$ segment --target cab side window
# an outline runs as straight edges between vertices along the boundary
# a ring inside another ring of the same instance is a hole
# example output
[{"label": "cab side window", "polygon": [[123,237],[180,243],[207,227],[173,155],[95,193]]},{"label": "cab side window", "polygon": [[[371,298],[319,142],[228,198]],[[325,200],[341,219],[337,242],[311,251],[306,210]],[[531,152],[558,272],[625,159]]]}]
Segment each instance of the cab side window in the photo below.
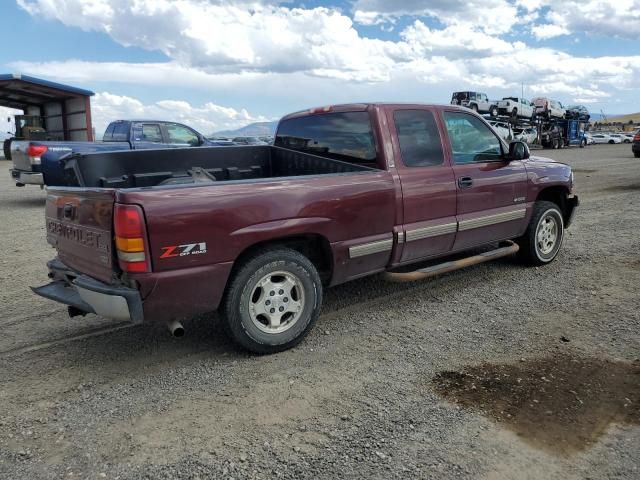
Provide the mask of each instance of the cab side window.
[{"label": "cab side window", "polygon": [[475,116],[459,112],[444,112],[445,122],[453,154],[453,159],[456,164],[467,164],[477,162],[497,161],[502,159],[503,154],[501,142],[488,126]]},{"label": "cab side window", "polygon": [[172,124],[166,125],[166,130],[168,135],[169,143],[174,144],[181,144],[185,145],[198,146],[200,142],[198,136],[191,130],[186,127],[180,125]]},{"label": "cab side window", "polygon": [[420,167],[442,165],[444,158],[440,136],[433,113],[426,110],[399,110],[394,113],[394,120],[403,162],[406,167]]}]

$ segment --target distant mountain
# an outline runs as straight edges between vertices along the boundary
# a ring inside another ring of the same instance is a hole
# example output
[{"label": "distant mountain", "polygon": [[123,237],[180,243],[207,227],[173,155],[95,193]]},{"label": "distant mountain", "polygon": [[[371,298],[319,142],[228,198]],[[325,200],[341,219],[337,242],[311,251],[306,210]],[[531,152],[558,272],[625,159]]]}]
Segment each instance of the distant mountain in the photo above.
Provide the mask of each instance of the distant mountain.
[{"label": "distant mountain", "polygon": [[607,117],[607,122],[613,123],[614,122],[625,123],[629,123],[630,120],[634,123],[640,123],[640,112],[636,113],[623,115],[611,115]]},{"label": "distant mountain", "polygon": [[274,135],[278,122],[279,121],[273,121],[271,122],[255,122],[235,130],[226,130],[213,133],[208,136],[215,137],[227,137],[250,136],[267,136]]}]

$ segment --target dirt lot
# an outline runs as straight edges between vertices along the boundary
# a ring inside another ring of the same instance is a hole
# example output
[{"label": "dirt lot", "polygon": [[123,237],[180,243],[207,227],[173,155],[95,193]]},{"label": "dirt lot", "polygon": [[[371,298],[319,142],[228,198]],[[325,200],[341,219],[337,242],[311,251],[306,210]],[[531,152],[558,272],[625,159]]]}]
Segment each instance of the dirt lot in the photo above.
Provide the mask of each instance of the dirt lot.
[{"label": "dirt lot", "polygon": [[633,158],[628,144],[543,152],[574,167],[582,205],[558,260],[548,267],[527,269],[509,259],[413,284],[387,284],[378,276],[329,290],[324,311],[314,331],[297,349],[273,356],[249,356],[233,348],[213,316],[186,323],[186,337],[174,340],[163,327],[118,325],[98,316],[68,319],[63,307],[30,294],[29,286],[46,282],[45,262],[55,253],[44,242],[43,193],[36,188],[15,189],[6,174],[9,162],[0,162],[0,268],[3,276],[0,291],[0,479],[65,478],[502,478],[561,479],[640,478],[640,161]]}]

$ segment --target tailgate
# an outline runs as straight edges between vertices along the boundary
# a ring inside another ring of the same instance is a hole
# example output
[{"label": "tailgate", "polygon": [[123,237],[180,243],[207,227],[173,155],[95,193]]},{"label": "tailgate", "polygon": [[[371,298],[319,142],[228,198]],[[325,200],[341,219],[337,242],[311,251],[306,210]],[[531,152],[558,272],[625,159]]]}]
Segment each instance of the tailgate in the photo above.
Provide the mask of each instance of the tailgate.
[{"label": "tailgate", "polygon": [[46,217],[47,241],[57,249],[59,259],[71,269],[102,281],[109,282],[112,278],[114,268],[112,249],[113,235],[112,231],[115,191],[104,189],[99,190],[77,189],[48,189],[45,213]]}]

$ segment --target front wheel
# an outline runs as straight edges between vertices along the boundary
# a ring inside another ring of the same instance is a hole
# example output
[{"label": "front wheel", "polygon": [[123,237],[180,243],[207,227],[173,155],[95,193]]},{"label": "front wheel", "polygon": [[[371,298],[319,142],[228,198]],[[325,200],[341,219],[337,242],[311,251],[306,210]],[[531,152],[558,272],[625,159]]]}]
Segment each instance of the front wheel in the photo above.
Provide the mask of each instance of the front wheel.
[{"label": "front wheel", "polygon": [[279,352],[297,345],[311,329],[318,317],[322,300],[322,284],[316,268],[307,257],[292,249],[280,248],[255,255],[244,261],[235,274],[226,293],[222,313],[231,336],[239,345],[255,353],[265,354]]},{"label": "front wheel", "polygon": [[521,259],[527,264],[536,266],[548,264],[556,258],[562,244],[564,236],[564,227],[563,216],[556,204],[548,201],[539,201],[534,204],[532,216],[524,235],[516,240],[520,247],[518,254]]}]

